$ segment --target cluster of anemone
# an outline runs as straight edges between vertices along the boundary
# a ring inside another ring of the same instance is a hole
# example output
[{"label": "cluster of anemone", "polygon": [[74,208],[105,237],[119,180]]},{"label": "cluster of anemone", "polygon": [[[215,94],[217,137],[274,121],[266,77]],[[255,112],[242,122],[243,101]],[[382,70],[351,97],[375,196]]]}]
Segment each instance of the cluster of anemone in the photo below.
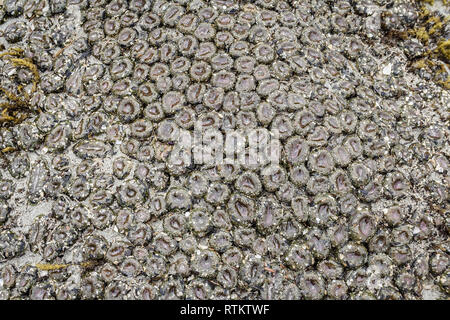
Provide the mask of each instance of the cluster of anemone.
[{"label": "cluster of anemone", "polygon": [[[253,3],[228,0],[154,0],[51,0],[47,1],[5,0],[0,10],[1,29],[7,49],[19,48],[29,66],[0,64],[8,78],[0,78],[0,88],[24,83],[35,85],[26,106],[39,111],[13,126],[0,126],[0,150],[16,150],[8,156],[8,165],[0,173],[0,299],[403,299],[448,298],[450,291],[448,234],[450,226],[449,203],[448,92],[431,81],[427,74],[410,72],[410,62],[425,53],[416,38],[393,43],[394,35],[420,25],[421,8],[414,2],[327,0],[290,1],[258,0]],[[278,132],[281,143],[280,162],[257,165],[230,162],[204,165],[174,160],[175,144],[182,133],[198,130],[216,129],[223,133],[253,129],[263,136]],[[33,82],[33,70],[39,73],[40,82]],[[448,47],[444,41],[438,48],[444,54]]]}]

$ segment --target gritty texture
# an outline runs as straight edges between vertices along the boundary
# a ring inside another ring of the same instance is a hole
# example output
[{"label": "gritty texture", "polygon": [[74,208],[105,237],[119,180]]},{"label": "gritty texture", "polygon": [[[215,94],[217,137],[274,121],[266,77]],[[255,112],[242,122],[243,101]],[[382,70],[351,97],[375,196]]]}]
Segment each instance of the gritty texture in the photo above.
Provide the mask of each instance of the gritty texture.
[{"label": "gritty texture", "polygon": [[[129,0],[0,0],[0,52],[8,53],[0,57],[0,272],[0,299],[448,299],[450,291],[449,130],[449,6],[443,1],[358,0],[247,1],[225,0]],[[169,160],[179,130],[193,131],[195,117],[202,126],[219,128],[223,132],[259,128],[261,132],[280,131],[282,148],[280,164],[271,166],[191,165]]]}]

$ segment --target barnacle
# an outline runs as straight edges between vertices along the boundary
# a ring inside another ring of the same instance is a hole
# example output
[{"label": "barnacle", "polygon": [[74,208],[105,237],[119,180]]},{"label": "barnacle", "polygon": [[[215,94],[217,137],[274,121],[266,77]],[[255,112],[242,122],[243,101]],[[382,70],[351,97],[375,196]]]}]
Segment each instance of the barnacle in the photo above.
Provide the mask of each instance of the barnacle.
[{"label": "barnacle", "polygon": [[442,41],[439,43],[437,48],[440,53],[446,58],[444,59],[450,60],[450,40],[445,40],[447,41]]}]

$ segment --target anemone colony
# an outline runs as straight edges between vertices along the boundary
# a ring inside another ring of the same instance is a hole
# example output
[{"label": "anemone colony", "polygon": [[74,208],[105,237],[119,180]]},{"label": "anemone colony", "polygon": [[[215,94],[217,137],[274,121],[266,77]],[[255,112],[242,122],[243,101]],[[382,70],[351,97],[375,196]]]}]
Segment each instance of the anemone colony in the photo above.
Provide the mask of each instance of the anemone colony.
[{"label": "anemone colony", "polygon": [[[224,0],[1,0],[0,5],[0,164],[0,299],[8,299],[398,299],[448,299],[450,291],[449,250],[449,50],[448,4],[444,1],[354,0],[250,1]],[[180,131],[193,131],[196,119],[204,126],[226,131],[254,128],[266,133],[279,130],[282,149],[279,165],[255,166],[243,164],[191,165],[169,160]]]}]

